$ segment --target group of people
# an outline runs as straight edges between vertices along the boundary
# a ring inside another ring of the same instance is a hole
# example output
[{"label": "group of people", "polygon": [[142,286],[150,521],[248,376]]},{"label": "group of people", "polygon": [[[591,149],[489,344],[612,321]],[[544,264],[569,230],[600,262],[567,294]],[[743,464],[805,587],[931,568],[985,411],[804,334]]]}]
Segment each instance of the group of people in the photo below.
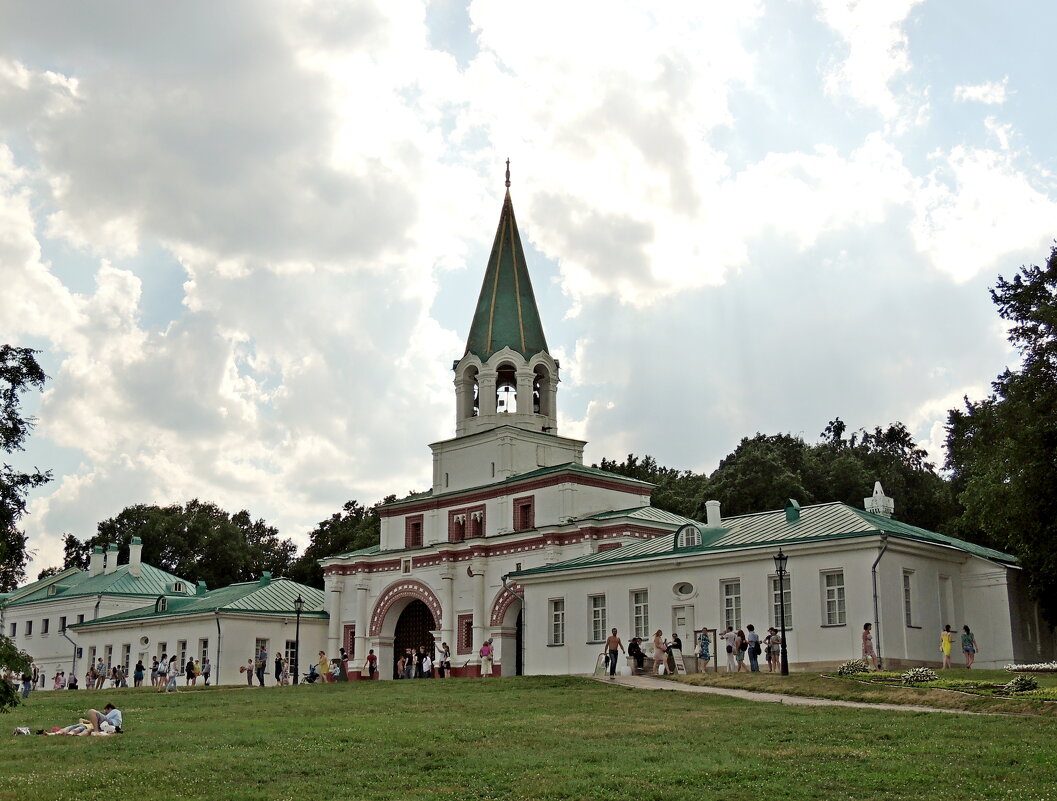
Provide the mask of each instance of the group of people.
[{"label": "group of people", "polygon": [[[880,669],[880,665],[873,642],[873,624],[868,622],[863,625],[862,640],[862,660],[874,670]],[[960,637],[960,642],[966,668],[970,670],[975,660],[975,655],[980,651],[975,636],[968,625],[963,625]],[[954,646],[955,638],[959,636],[953,631],[951,626],[946,624],[940,634],[939,649],[942,655],[942,669],[952,668],[951,657]]]},{"label": "group of people", "polygon": [[[196,686],[199,678],[203,678],[205,687],[209,685],[212,672],[212,665],[208,657],[198,659],[189,656],[185,664],[175,655],[169,656],[163,652],[160,658],[153,658],[149,675],[151,684],[159,692],[177,692],[178,679],[184,677],[186,686]],[[146,676],[146,669],[141,661],[137,661],[133,674],[136,688],[142,686]]]},{"label": "group of people", "polygon": [[[394,679],[430,678],[446,678],[451,676],[450,648],[446,642],[442,642],[439,648],[435,648],[435,653],[431,654],[426,645],[420,645],[417,649],[406,648],[402,654],[397,654],[394,666]],[[491,676],[493,672],[493,656],[494,652],[492,640],[488,639],[482,646],[479,652],[482,676]]]},{"label": "group of people", "polygon": [[52,736],[56,735],[73,736],[108,735],[122,733],[123,716],[121,710],[117,709],[112,703],[108,703],[104,707],[102,712],[92,709],[88,711],[87,717],[79,719],[78,723],[63,727],[56,727],[50,730],[41,730],[37,733]]}]

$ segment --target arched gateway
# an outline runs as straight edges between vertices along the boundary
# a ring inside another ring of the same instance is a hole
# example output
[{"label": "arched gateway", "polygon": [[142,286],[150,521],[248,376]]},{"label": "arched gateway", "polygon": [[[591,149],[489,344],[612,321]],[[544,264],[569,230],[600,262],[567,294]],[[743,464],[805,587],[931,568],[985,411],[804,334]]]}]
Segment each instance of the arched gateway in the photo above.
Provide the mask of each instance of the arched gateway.
[{"label": "arched gateway", "polygon": [[432,651],[435,634],[441,626],[442,614],[440,601],[428,586],[414,579],[403,579],[392,584],[380,594],[371,614],[369,631],[370,647],[374,648],[379,659],[379,668],[383,677],[388,678],[393,675],[390,666],[396,663],[397,655],[407,648],[417,649],[420,644]]}]

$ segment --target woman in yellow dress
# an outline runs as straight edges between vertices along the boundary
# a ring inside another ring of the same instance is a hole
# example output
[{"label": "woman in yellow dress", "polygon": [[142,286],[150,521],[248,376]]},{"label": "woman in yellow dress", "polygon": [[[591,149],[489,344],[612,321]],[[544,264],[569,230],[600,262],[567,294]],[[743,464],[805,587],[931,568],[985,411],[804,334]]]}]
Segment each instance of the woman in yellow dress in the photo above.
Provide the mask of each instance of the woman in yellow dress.
[{"label": "woman in yellow dress", "polygon": [[951,654],[954,635],[950,625],[945,625],[944,629],[941,633],[941,638],[940,649],[943,655],[943,660],[942,669],[951,668]]}]

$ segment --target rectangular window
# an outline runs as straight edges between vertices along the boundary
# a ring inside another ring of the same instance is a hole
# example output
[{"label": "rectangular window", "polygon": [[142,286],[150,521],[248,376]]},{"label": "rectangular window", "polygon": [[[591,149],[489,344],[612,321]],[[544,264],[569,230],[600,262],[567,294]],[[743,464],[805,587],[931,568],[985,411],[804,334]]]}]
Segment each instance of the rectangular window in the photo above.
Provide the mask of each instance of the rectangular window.
[{"label": "rectangular window", "polygon": [[126,674],[130,672],[131,644],[124,644],[122,647],[122,663],[121,663]]},{"label": "rectangular window", "polygon": [[589,596],[589,604],[591,612],[591,641],[598,642],[604,641],[607,637],[607,623],[606,600],[605,595]]},{"label": "rectangular window", "polygon": [[198,643],[197,658],[203,660],[208,656],[209,648],[209,638],[200,638]]},{"label": "rectangular window", "polygon": [[157,654],[160,661],[163,656],[168,657],[167,643],[163,641],[157,642]]},{"label": "rectangular window", "polygon": [[179,640],[177,643],[177,652],[179,659],[179,668],[182,670],[186,664],[187,658],[187,641]]},{"label": "rectangular window", "polygon": [[33,628],[32,621],[28,619],[25,623],[25,636],[32,636]]},{"label": "rectangular window", "polygon": [[113,645],[106,645],[104,651],[104,662],[108,673],[113,665]]},{"label": "rectangular window", "polygon": [[741,595],[740,580],[724,581],[722,587],[724,626],[732,627],[737,630],[742,628]]},{"label": "rectangular window", "polygon": [[550,627],[550,635],[549,644],[554,645],[564,645],[565,633],[565,603],[564,599],[553,599],[549,601]]},{"label": "rectangular window", "polygon": [[77,623],[79,624],[84,622],[84,614],[78,614],[77,617]]},{"label": "rectangular window", "polygon": [[467,516],[464,510],[453,510],[449,512],[448,527],[448,541],[454,543],[462,542],[466,537],[466,530]]},{"label": "rectangular window", "polygon": [[473,618],[472,614],[460,614],[457,619],[457,641],[456,652],[459,654],[468,654],[472,653],[473,647]]},{"label": "rectangular window", "polygon": [[284,657],[287,661],[291,675],[294,670],[295,656],[296,654],[297,640],[285,640]]},{"label": "rectangular window", "polygon": [[783,587],[780,587],[778,576],[770,576],[770,585],[772,604],[771,618],[774,628],[781,628],[782,607],[784,603],[785,619],[784,623],[787,630],[793,627],[792,597],[791,592],[790,577],[787,572],[783,577],[782,583]]},{"label": "rectangular window", "polygon": [[649,636],[649,613],[648,591],[644,590],[640,590],[631,592],[632,610],[632,618],[633,636],[645,638]]},{"label": "rectangular window", "polygon": [[14,639],[16,637],[17,629],[17,625],[14,621],[10,625],[10,638]]},{"label": "rectangular window", "polygon": [[534,496],[526,496],[513,499],[513,510],[514,514],[513,525],[515,531],[521,531],[533,529],[535,527],[534,514]]},{"label": "rectangular window", "polygon": [[843,571],[831,571],[823,574],[824,608],[824,620],[826,625],[846,625],[845,586]]},{"label": "rectangular window", "polygon": [[262,650],[269,652],[268,644],[269,646],[269,640],[264,638],[256,638],[255,643],[255,650],[254,657],[258,656]]},{"label": "rectangular window", "polygon": [[65,632],[67,628],[67,618],[64,616],[60,616],[59,621],[59,628],[60,632]]},{"label": "rectangular window", "polygon": [[42,635],[49,633],[50,625],[50,620],[51,619],[47,618],[42,619],[41,632]]},{"label": "rectangular window", "polygon": [[415,548],[422,547],[423,543],[423,515],[416,515],[405,518],[405,548]]},{"label": "rectangular window", "polygon": [[914,625],[914,620],[912,602],[912,581],[913,571],[903,570],[903,595],[905,615],[905,622],[908,627]]},{"label": "rectangular window", "polygon": [[402,562],[402,572],[405,574],[410,574],[412,569],[412,559],[403,559]]},{"label": "rectangular window", "polygon": [[89,648],[88,664],[94,666],[96,658],[96,648],[93,646]]}]

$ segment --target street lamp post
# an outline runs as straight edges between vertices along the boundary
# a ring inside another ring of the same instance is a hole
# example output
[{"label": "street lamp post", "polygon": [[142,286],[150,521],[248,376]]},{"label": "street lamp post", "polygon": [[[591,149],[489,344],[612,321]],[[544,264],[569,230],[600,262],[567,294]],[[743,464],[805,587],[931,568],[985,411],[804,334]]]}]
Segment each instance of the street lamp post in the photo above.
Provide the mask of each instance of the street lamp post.
[{"label": "street lamp post", "polygon": [[773,557],[778,578],[779,584],[780,626],[780,632],[781,642],[780,647],[781,675],[785,676],[789,675],[785,620],[786,618],[784,600],[786,567],[788,558],[780,548],[779,552]]},{"label": "street lamp post", "polygon": [[299,684],[299,631],[300,617],[304,607],[304,600],[299,594],[293,602],[294,609],[296,616],[295,641],[294,664],[294,685]]}]

